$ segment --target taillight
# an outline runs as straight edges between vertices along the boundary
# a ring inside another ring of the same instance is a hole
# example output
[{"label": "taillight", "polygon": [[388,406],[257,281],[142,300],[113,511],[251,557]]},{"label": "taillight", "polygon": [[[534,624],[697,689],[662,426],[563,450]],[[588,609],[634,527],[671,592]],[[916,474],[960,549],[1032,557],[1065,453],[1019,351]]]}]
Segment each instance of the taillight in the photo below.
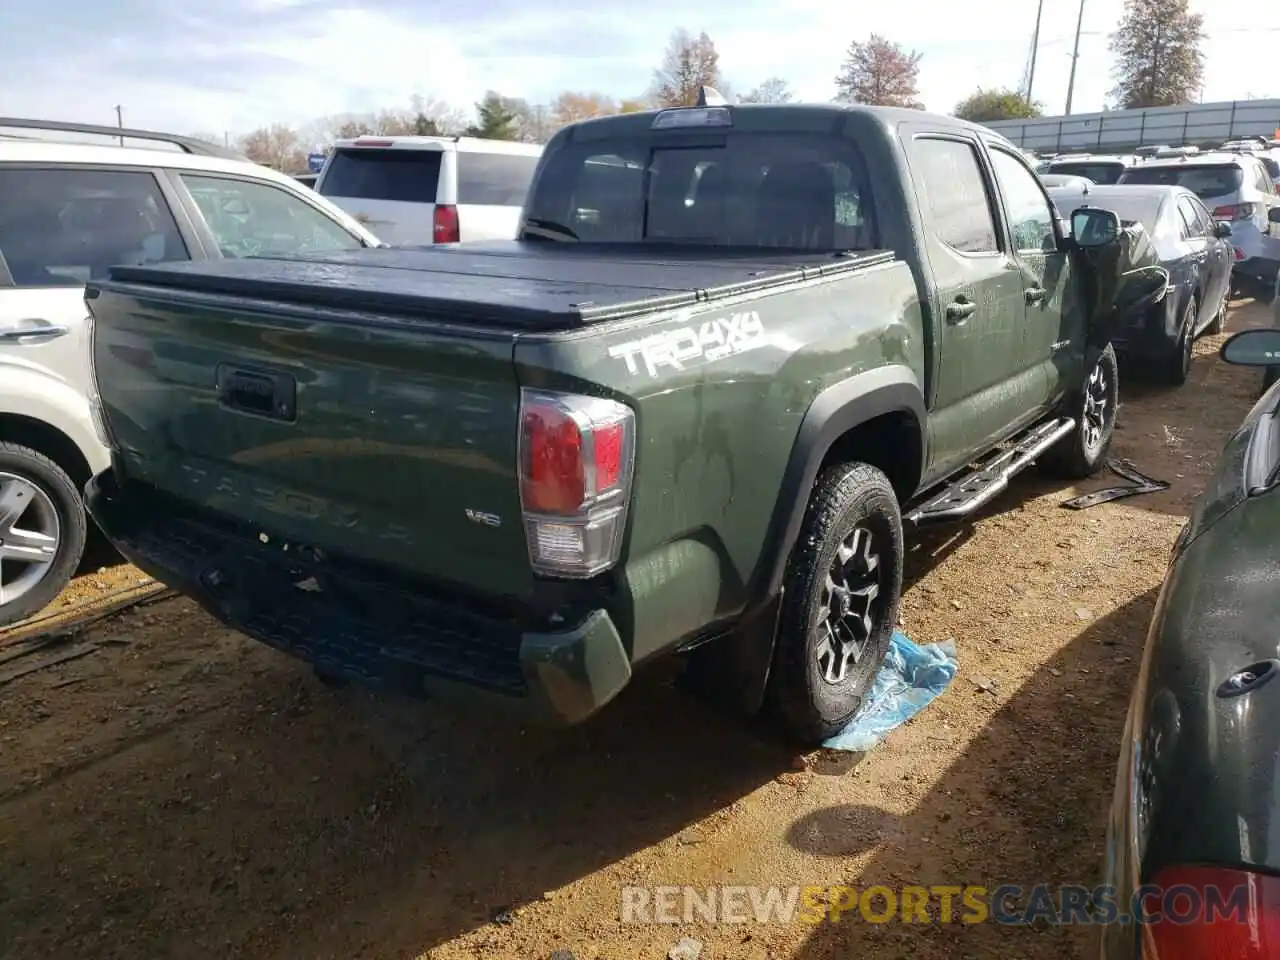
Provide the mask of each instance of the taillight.
[{"label": "taillight", "polygon": [[620,553],[630,497],[635,447],[634,415],[630,408],[612,400],[523,389],[521,393],[519,453],[520,495],[531,564],[537,572],[553,576],[580,578],[593,576],[614,565]]},{"label": "taillight", "polygon": [[1183,866],[1164,869],[1154,879],[1153,886],[1160,890],[1148,897],[1143,911],[1160,916],[1142,927],[1142,960],[1259,960],[1280,956],[1280,878],[1241,870],[1202,866]]},{"label": "taillight", "polygon": [[1238,262],[1244,261],[1247,257],[1246,253],[1241,248],[1233,247],[1233,253],[1234,259]]},{"label": "taillight", "polygon": [[83,374],[91,421],[98,440],[105,446],[112,446],[111,437],[103,412],[94,356],[96,325],[92,310],[87,309],[84,323],[82,327],[84,369]]},{"label": "taillight", "polygon": [[1224,221],[1240,221],[1252,219],[1256,211],[1256,205],[1252,203],[1243,203],[1234,205],[1224,205],[1215,208],[1212,213],[1213,219]]},{"label": "taillight", "polygon": [[455,205],[436,204],[434,208],[433,221],[433,243],[455,243],[460,242],[460,227],[457,209]]}]

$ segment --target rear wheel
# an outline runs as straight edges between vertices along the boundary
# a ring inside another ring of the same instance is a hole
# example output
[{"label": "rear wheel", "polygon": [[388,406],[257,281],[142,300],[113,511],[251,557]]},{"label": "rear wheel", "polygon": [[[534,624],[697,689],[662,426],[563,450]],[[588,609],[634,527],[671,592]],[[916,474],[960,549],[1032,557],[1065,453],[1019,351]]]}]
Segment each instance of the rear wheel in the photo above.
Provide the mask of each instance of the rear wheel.
[{"label": "rear wheel", "polygon": [[1205,333],[1212,335],[1221,334],[1225,329],[1227,316],[1228,302],[1226,296],[1224,295],[1218,311],[1205,329]]},{"label": "rear wheel", "polygon": [[770,680],[769,697],[787,735],[807,744],[818,744],[841,730],[857,713],[886,656],[897,620],[903,569],[903,534],[899,506],[892,486],[881,471],[865,463],[846,463],[827,469],[818,480],[810,500],[803,529],[789,561],[779,622],[776,658]]},{"label": "rear wheel", "polygon": [[59,465],[30,448],[11,443],[0,443],[0,626],[9,625],[39,612],[59,594],[73,575],[83,555],[87,530],[87,521],[79,491]]},{"label": "rear wheel", "polygon": [[1194,341],[1194,328],[1199,302],[1193,297],[1188,302],[1184,310],[1178,339],[1161,361],[1158,369],[1159,379],[1166,384],[1173,386],[1180,386],[1186,382],[1191,370]]}]

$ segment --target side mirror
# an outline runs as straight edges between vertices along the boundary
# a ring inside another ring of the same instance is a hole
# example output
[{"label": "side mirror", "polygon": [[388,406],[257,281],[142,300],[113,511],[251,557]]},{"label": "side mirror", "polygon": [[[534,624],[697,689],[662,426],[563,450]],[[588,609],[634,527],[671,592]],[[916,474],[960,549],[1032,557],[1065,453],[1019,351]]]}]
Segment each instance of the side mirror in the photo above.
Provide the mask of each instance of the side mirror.
[{"label": "side mirror", "polygon": [[1224,222],[1215,221],[1213,229],[1213,236],[1219,239],[1225,239],[1232,236],[1232,231],[1231,227],[1228,223]]},{"label": "side mirror", "polygon": [[1071,220],[1073,238],[1080,247],[1092,248],[1105,246],[1115,241],[1120,233],[1120,219],[1115,212],[1098,208],[1082,207],[1073,212]]},{"label": "side mirror", "polygon": [[1272,207],[1268,212],[1268,220],[1272,223],[1280,223],[1280,208]]},{"label": "side mirror", "polygon": [[1229,338],[1220,348],[1220,356],[1223,361],[1229,364],[1244,366],[1267,366],[1280,365],[1280,328],[1256,328],[1238,332]]}]

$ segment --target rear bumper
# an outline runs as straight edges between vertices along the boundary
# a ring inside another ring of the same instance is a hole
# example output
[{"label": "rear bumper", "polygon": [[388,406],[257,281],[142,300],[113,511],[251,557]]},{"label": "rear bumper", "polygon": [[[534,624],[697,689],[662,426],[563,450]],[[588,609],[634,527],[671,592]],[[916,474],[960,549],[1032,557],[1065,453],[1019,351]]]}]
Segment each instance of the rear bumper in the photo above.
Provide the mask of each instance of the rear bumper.
[{"label": "rear bumper", "polygon": [[85,491],[87,510],[122,555],[144,572],[193,599],[221,622],[269,646],[312,663],[326,672],[368,685],[420,696],[436,694],[491,704],[537,722],[561,726],[583,721],[607,703],[630,681],[631,661],[607,611],[593,610],[568,630],[532,631],[514,615],[497,615],[457,601],[429,596],[427,591],[344,561],[319,557],[302,546],[267,542],[233,521],[174,502],[150,489],[121,482],[110,468],[90,480]]},{"label": "rear bumper", "polygon": [[1184,296],[1182,290],[1175,290],[1166,295],[1160,303],[1132,318],[1112,336],[1112,342],[1117,353],[1130,358],[1161,359],[1177,348],[1179,333],[1179,324]]},{"label": "rear bumper", "polygon": [[1280,260],[1276,260],[1262,257],[1252,257],[1236,263],[1233,268],[1234,272],[1238,275],[1256,279],[1270,284],[1275,282],[1280,271]]}]

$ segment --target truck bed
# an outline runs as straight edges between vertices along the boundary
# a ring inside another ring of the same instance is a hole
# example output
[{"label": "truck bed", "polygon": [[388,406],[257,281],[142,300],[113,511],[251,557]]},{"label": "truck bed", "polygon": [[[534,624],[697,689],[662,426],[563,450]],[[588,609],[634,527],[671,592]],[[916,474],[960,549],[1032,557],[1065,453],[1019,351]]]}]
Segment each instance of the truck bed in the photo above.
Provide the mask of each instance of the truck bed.
[{"label": "truck bed", "polygon": [[576,244],[509,242],[457,246],[370,249],[288,258],[267,257],[113,267],[111,280],[188,292],[231,296],[282,304],[335,308],[521,331],[564,329],[667,309],[810,278],[846,272],[893,259],[889,251],[861,251],[840,255],[730,251],[686,246],[630,251]]}]

